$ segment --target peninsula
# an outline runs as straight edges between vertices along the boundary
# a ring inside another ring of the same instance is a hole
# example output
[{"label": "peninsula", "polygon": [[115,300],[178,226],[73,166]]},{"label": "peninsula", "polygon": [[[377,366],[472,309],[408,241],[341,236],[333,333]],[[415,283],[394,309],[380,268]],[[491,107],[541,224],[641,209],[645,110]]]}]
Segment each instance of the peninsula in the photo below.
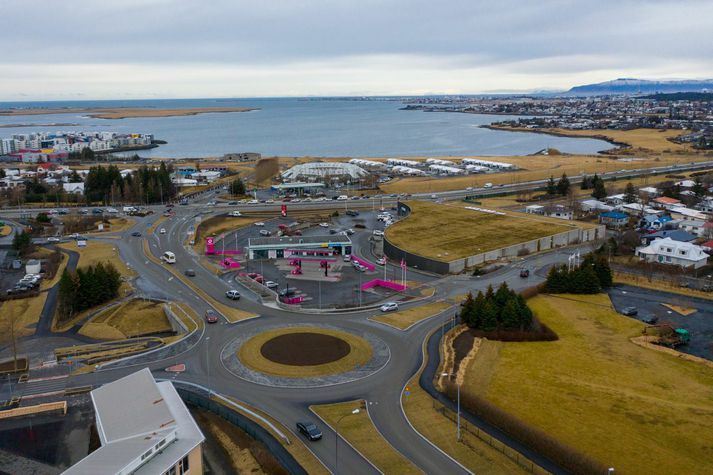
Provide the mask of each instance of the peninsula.
[{"label": "peninsula", "polygon": [[86,108],[76,107],[67,107],[65,108],[32,108],[0,109],[0,116],[17,116],[36,115],[59,114],[85,114],[92,118],[105,119],[116,119],[148,117],[163,117],[186,116],[210,113],[249,112],[258,108],[234,107],[210,107],[188,108],[144,108],[130,107],[98,108],[90,107]]}]

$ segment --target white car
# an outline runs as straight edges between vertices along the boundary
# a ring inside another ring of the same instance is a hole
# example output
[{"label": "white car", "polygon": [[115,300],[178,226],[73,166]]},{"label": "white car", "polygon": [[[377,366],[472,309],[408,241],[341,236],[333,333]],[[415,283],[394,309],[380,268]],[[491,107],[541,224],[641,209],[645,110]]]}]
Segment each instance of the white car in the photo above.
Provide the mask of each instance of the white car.
[{"label": "white car", "polygon": [[217,202],[215,201],[210,201],[205,204],[208,206],[216,206],[217,204]]},{"label": "white car", "polygon": [[55,236],[51,236],[47,238],[47,242],[60,242],[60,238]]},{"label": "white car", "polygon": [[236,210],[229,213],[229,216],[234,217],[241,217],[242,215],[240,211]]},{"label": "white car", "polygon": [[386,265],[387,260],[385,259],[387,258],[383,257],[376,260],[376,261],[378,265]]},{"label": "white car", "polygon": [[486,188],[492,188],[493,186],[493,184],[491,183],[485,183],[483,187]]},{"label": "white car", "polygon": [[397,303],[395,302],[387,302],[380,307],[380,311],[383,312],[397,311],[399,307]]},{"label": "white car", "polygon": [[226,297],[232,300],[239,300],[240,298],[240,293],[236,290],[230,290],[226,291]]},{"label": "white car", "polygon": [[166,232],[165,228],[160,228],[159,233],[162,234],[166,234]]},{"label": "white car", "polygon": [[328,228],[329,226],[329,224],[325,222],[321,223],[320,222],[319,226],[324,228]]},{"label": "white car", "polygon": [[384,232],[380,230],[373,230],[372,235],[375,236],[384,236]]},{"label": "white car", "polygon": [[275,202],[273,201],[275,200],[269,199],[265,201],[267,202],[266,203],[270,204]]},{"label": "white car", "polygon": [[279,284],[273,281],[266,281],[264,285],[270,289],[273,289],[279,287]]},{"label": "white car", "polygon": [[254,225],[260,227],[265,226],[265,223],[263,222],[255,222]]},{"label": "white car", "polygon": [[248,200],[248,204],[258,204],[259,202],[258,200],[254,199],[249,201]]}]

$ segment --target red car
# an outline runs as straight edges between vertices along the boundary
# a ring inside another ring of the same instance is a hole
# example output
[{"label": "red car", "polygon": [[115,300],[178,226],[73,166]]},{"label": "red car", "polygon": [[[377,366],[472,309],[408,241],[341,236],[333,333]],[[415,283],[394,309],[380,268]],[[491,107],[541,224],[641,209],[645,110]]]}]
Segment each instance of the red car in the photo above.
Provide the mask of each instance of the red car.
[{"label": "red car", "polygon": [[218,318],[214,311],[210,309],[208,310],[207,310],[205,314],[205,318],[207,323],[216,323],[218,322]]}]

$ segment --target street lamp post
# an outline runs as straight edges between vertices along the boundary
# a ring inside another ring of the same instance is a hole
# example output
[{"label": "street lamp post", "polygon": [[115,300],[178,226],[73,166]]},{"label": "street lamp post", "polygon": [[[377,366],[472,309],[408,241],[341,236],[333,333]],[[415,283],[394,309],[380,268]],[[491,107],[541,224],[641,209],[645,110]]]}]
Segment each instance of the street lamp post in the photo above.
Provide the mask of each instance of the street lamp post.
[{"label": "street lamp post", "polygon": [[[457,440],[460,441],[461,437],[461,433],[460,410],[460,385],[456,378],[457,396]],[[450,377],[454,376],[450,373],[444,373],[446,372],[440,374],[444,377]]]},{"label": "street lamp post", "polygon": [[338,451],[339,431],[339,424],[342,419],[350,415],[354,415],[360,412],[360,408],[356,408],[348,414],[343,415],[337,420],[336,427],[335,451],[335,474],[338,474]]}]

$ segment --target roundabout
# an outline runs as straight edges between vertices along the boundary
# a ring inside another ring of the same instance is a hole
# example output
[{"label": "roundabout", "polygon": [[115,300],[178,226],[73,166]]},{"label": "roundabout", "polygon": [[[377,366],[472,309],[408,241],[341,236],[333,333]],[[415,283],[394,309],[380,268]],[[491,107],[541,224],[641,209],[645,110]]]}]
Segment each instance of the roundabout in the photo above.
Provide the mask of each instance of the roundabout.
[{"label": "roundabout", "polygon": [[311,325],[305,324],[298,327],[278,326],[257,329],[237,337],[225,346],[221,354],[221,360],[226,368],[237,377],[259,384],[272,386],[301,388],[326,386],[351,382],[374,374],[386,365],[390,357],[389,347],[381,339],[367,332],[350,332],[327,325]]}]

